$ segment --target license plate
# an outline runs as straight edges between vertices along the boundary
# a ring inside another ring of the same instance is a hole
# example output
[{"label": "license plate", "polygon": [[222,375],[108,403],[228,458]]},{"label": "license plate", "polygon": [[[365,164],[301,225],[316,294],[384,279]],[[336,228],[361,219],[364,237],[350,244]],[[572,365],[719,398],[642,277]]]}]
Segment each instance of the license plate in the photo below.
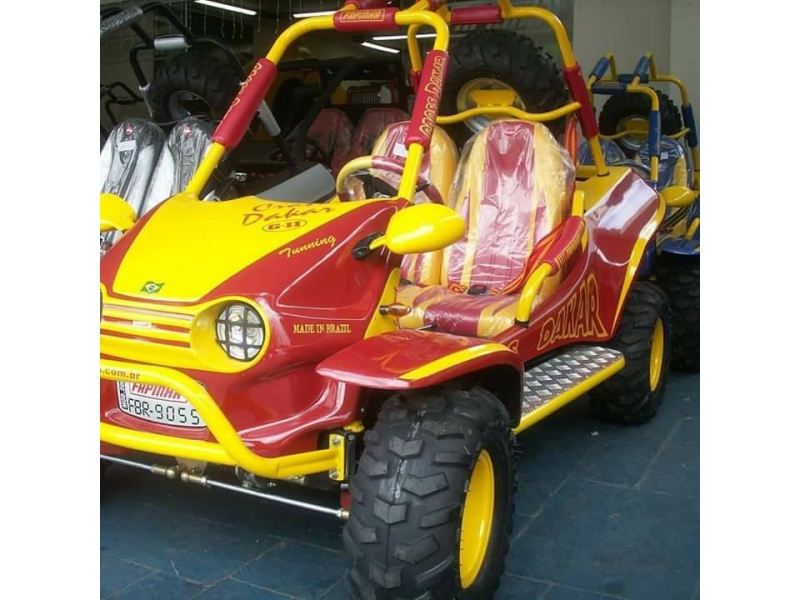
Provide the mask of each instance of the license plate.
[{"label": "license plate", "polygon": [[181,427],[196,428],[206,427],[204,423],[197,412],[186,399],[169,388],[164,386],[149,384],[129,382],[117,382],[118,402],[120,410],[125,413],[148,421]]}]

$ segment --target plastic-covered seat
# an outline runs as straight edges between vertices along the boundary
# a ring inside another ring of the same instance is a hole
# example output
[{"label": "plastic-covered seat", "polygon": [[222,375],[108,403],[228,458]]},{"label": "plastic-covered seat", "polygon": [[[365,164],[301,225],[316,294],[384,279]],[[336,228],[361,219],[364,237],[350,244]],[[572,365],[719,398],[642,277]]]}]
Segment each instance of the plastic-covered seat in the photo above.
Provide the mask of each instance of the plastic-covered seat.
[{"label": "plastic-covered seat", "polygon": [[[412,307],[412,313],[400,321],[403,327],[434,326],[437,330],[461,335],[491,337],[512,326],[521,288],[542,254],[555,238],[557,228],[570,214],[571,198],[575,177],[575,167],[567,151],[555,139],[544,125],[511,120],[493,122],[470,140],[464,150],[450,197],[450,204],[465,220],[468,230],[463,238],[442,251],[441,284],[434,286],[406,285],[400,289],[398,300]],[[547,280],[535,302],[534,308],[551,294],[560,282],[560,275]]]},{"label": "plastic-covered seat", "polygon": [[356,125],[351,146],[350,159],[370,154],[378,139],[387,128],[394,124],[409,120],[409,115],[403,110],[396,108],[372,108],[366,110]]},{"label": "plastic-covered seat", "polygon": [[[686,187],[690,185],[687,155],[683,145],[677,141],[663,136],[660,143],[658,185],[659,189],[670,186],[682,186]],[[650,163],[650,156],[648,144],[644,142],[637,152],[637,159],[643,164],[649,167]]]},{"label": "plastic-covered seat", "polygon": [[[337,109],[322,109],[307,131],[307,137],[313,139],[329,156],[331,160],[331,169],[335,176],[349,159],[353,135],[353,124],[345,113]],[[313,155],[313,149],[305,148],[307,155]],[[300,139],[296,143],[303,143]]]},{"label": "plastic-covered seat", "polygon": [[212,123],[193,117],[187,117],[176,124],[168,136],[151,179],[147,195],[141,210],[142,216],[161,202],[185,189],[211,145],[211,137],[215,128]]},{"label": "plastic-covered seat", "polygon": [[[604,159],[607,165],[611,165],[625,161],[626,157],[618,144],[612,140],[600,138],[599,141]],[[594,165],[594,161],[588,145],[585,141],[580,146],[578,152],[578,164],[583,165]]]},{"label": "plastic-covered seat", "polygon": [[[431,182],[441,193],[445,202],[449,204],[448,197],[458,166],[458,149],[451,137],[441,128],[437,126],[434,131],[429,149],[424,156],[420,170],[420,174]],[[420,254],[407,255],[402,259],[401,276],[404,280],[422,285],[434,285],[440,282],[442,251],[437,251]],[[390,125],[378,138],[372,150],[372,155],[404,159],[407,153],[405,143],[409,123],[406,121]],[[382,179],[395,188],[399,186],[400,177],[393,173],[375,171],[375,176]],[[426,202],[427,198],[422,191],[414,197],[414,202]]]},{"label": "plastic-covered seat", "polygon": [[153,122],[141,119],[126,119],[113,128],[100,153],[100,192],[114,194],[126,200],[139,215],[154,171],[165,141],[165,135],[161,128]]}]

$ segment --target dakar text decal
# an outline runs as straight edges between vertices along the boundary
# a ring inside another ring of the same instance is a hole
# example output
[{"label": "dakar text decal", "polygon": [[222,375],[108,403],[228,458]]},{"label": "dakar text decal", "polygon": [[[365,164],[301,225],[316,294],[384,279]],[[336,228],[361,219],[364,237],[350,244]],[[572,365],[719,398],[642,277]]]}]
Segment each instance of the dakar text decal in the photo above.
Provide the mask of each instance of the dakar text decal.
[{"label": "dakar text decal", "polygon": [[318,238],[311,242],[293,247],[289,247],[281,249],[278,254],[287,257],[292,257],[312,249],[327,246],[334,247],[336,243],[336,238],[333,236],[328,236],[326,237]]},{"label": "dakar text decal", "polygon": [[245,81],[241,86],[239,91],[224,115],[223,122],[238,104],[240,104],[242,96],[245,90],[262,68],[262,64],[260,61],[255,63],[251,71]]},{"label": "dakar text decal", "polygon": [[579,339],[596,336],[600,337],[608,335],[599,315],[599,295],[597,282],[594,275],[590,275],[580,286],[577,292],[560,308],[556,314],[545,321],[541,332],[538,346],[539,350],[551,345],[558,341]]},{"label": "dakar text decal", "polygon": [[297,323],[293,325],[293,334],[348,334],[353,332],[349,323]]},{"label": "dakar text decal", "polygon": [[382,21],[386,12],[386,9],[377,9],[375,10],[357,10],[340,13],[339,18],[340,22],[363,22]]},{"label": "dakar text decal", "polygon": [[433,57],[433,63],[430,76],[423,90],[426,95],[420,131],[429,138],[433,135],[436,120],[438,113],[438,108],[443,87],[447,56],[444,54],[438,54]]},{"label": "dakar text decal", "polygon": [[325,206],[305,207],[288,206],[270,203],[263,203],[255,206],[249,212],[242,215],[242,226],[248,227],[253,226],[260,226],[261,230],[267,232],[277,232],[305,227],[308,221],[300,217],[333,212],[334,208]]}]

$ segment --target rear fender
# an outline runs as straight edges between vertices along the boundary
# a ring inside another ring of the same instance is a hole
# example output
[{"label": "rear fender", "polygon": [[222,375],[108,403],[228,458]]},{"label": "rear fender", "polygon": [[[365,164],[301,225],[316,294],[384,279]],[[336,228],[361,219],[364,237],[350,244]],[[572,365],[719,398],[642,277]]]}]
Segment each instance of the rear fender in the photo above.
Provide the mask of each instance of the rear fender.
[{"label": "rear fender", "polygon": [[322,361],[316,368],[318,374],[337,381],[373,390],[410,390],[428,388],[459,379],[470,378],[499,397],[509,411],[512,422],[518,422],[521,403],[523,364],[518,354],[504,345],[486,340],[420,330],[402,330],[372,337],[356,343]]}]

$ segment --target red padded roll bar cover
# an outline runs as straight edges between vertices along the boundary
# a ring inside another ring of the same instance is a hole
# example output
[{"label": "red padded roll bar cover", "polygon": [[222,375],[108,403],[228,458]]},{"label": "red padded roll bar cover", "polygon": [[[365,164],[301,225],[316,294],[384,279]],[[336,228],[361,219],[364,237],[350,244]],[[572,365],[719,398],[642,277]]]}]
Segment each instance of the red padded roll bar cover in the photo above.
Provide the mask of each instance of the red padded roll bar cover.
[{"label": "red padded roll bar cover", "polygon": [[578,114],[583,134],[586,139],[599,135],[599,131],[597,123],[595,120],[594,108],[585,82],[582,77],[580,65],[577,62],[573,67],[564,67],[564,77],[567,85],[575,101],[581,103],[581,108]]},{"label": "red padded roll bar cover", "polygon": [[212,136],[212,141],[222,144],[226,149],[231,149],[240,143],[268,90],[275,78],[277,71],[276,65],[265,58],[260,58],[255,64],[249,75]]},{"label": "red padded roll bar cover", "polygon": [[451,11],[450,24],[454,26],[461,25],[490,24],[502,23],[503,19],[501,9],[498,5],[486,6],[456,8]]},{"label": "red padded roll bar cover", "polygon": [[567,218],[564,222],[562,232],[547,252],[542,259],[540,264],[546,264],[550,265],[553,275],[557,274],[563,267],[580,243],[586,228],[585,220],[580,216],[573,215]]},{"label": "red padded roll bar cover", "polygon": [[406,140],[406,147],[410,147],[411,143],[420,143],[427,151],[435,127],[445,78],[449,62],[449,56],[447,52],[432,49],[427,55],[420,82]]}]

